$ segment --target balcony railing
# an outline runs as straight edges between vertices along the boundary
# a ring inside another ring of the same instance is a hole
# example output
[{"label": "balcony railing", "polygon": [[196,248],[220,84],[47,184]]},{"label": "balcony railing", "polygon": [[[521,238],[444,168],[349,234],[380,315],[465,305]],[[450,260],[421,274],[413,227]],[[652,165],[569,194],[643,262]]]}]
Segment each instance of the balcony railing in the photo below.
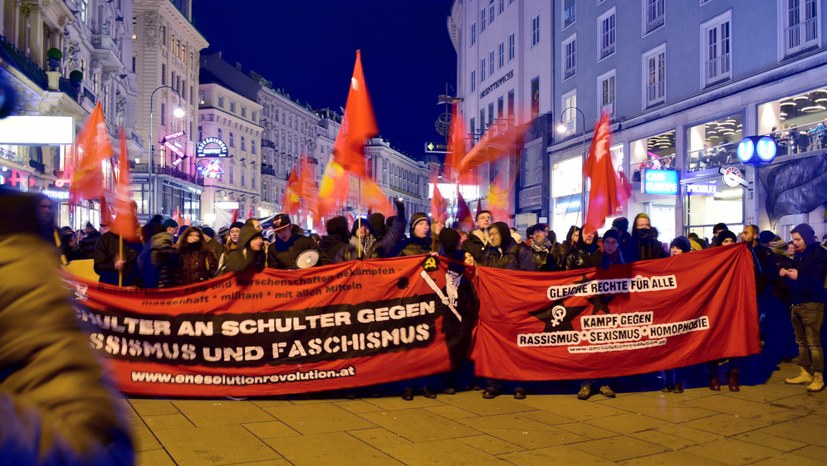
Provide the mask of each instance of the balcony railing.
[{"label": "balcony railing", "polygon": [[43,89],[48,88],[48,81],[46,73],[42,68],[14,46],[9,40],[0,34],[0,45],[11,63],[21,72]]},{"label": "balcony railing", "polygon": [[261,175],[277,176],[276,173],[275,169],[271,166],[267,165],[262,165],[261,168]]},{"label": "balcony railing", "polygon": [[707,78],[707,82],[710,83],[716,82],[730,77],[731,64],[730,60],[731,56],[729,52],[718,57],[714,58],[706,63]]},{"label": "balcony railing", "polygon": [[664,25],[665,23],[665,14],[661,14],[647,19],[646,28],[647,33],[652,31]]},{"label": "balcony railing", "polygon": [[[157,166],[153,166],[153,173],[157,175],[168,175],[200,186],[204,186],[203,178],[185,172],[176,168],[169,166]],[[130,160],[130,169],[136,173],[149,173],[149,166],[145,163],[135,163]]]},{"label": "balcony railing", "polygon": [[261,143],[261,147],[264,148],[266,148],[275,149],[275,145],[274,142],[266,139],[262,139]]}]

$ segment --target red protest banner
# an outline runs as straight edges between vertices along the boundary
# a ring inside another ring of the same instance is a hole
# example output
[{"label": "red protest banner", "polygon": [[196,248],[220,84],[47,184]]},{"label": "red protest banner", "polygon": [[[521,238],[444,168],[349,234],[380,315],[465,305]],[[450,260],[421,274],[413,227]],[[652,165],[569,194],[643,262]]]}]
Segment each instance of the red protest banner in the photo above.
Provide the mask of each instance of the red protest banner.
[{"label": "red protest banner", "polygon": [[135,395],[204,397],[225,396],[267,396],[365,386],[444,372],[450,369],[450,347],[463,304],[457,302],[456,284],[444,261],[437,264],[421,255],[387,260],[359,261],[294,271],[266,270],[257,274],[223,276],[197,285],[167,289],[123,289],[91,282],[71,281],[77,302],[83,305],[77,315],[89,332],[91,345],[110,361],[120,390]]},{"label": "red protest banner", "polygon": [[760,350],[753,262],[747,246],[739,245],[683,254],[672,258],[615,266],[608,269],[589,269],[544,273],[478,268],[476,286],[481,305],[473,357],[477,376],[511,380],[554,380],[625,376],[691,365],[715,359],[753,354]]}]

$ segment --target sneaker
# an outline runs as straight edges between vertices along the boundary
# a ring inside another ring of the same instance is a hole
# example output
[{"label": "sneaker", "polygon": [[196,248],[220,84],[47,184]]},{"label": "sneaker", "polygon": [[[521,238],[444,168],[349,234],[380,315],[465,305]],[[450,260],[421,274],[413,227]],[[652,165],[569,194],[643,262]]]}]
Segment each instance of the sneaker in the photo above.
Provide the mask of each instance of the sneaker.
[{"label": "sneaker", "polygon": [[526,398],[526,390],[523,388],[516,388],[514,392],[514,399],[521,400]]},{"label": "sneaker", "polygon": [[673,393],[680,394],[680,393],[684,393],[684,390],[681,383],[676,383],[674,388]]},{"label": "sneaker", "polygon": [[436,393],[432,392],[429,388],[425,387],[422,391],[422,396],[429,399],[436,399],[437,397]]},{"label": "sneaker", "polygon": [[786,384],[810,384],[813,380],[813,376],[808,373],[804,368],[800,368],[800,374],[796,377],[784,379]]},{"label": "sneaker", "polygon": [[611,398],[615,398],[616,394],[608,385],[604,385],[599,388],[599,393],[605,397]]},{"label": "sneaker", "polygon": [[414,397],[414,393],[413,389],[409,388],[405,388],[402,393],[401,398],[406,401],[412,401]]},{"label": "sneaker", "polygon": [[824,389],[824,382],[823,373],[819,372],[815,372],[813,375],[813,379],[811,383],[807,387],[807,392],[818,392]]},{"label": "sneaker", "polygon": [[589,399],[592,393],[592,384],[590,383],[586,383],[581,386],[581,387],[577,395],[577,398],[581,400],[585,400]]}]

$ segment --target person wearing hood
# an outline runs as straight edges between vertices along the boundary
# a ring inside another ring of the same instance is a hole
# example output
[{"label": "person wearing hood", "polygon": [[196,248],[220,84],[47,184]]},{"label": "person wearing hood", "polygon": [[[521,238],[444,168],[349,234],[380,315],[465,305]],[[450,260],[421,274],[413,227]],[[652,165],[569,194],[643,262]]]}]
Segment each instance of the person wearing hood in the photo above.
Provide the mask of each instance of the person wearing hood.
[{"label": "person wearing hood", "polygon": [[425,254],[433,252],[438,252],[438,247],[432,239],[431,232],[431,221],[427,214],[420,212],[412,214],[411,219],[409,233],[409,237],[402,242],[402,248],[398,256],[407,256]]},{"label": "person wearing hood", "polygon": [[258,272],[264,269],[267,260],[262,231],[257,228],[249,219],[240,229],[238,236],[237,247],[226,255],[226,259],[224,263],[224,269],[220,273],[233,272],[239,273],[246,272]]},{"label": "person wearing hood", "polygon": [[372,229],[377,241],[381,241],[385,236],[387,232],[388,228],[386,225],[386,219],[382,213],[375,212],[368,215],[368,221]]},{"label": "person wearing hood", "polygon": [[653,234],[649,216],[644,213],[640,213],[635,216],[631,238],[627,243],[626,248],[622,250],[624,258],[630,263],[642,260],[657,259],[666,257],[666,252],[662,244],[656,240]]},{"label": "person wearing hood", "polygon": [[625,217],[618,217],[613,220],[611,229],[618,233],[618,238],[619,247],[621,248],[625,247],[626,243],[631,239],[631,235],[628,231],[629,225],[629,220]]},{"label": "person wearing hood", "polygon": [[94,259],[94,252],[96,243],[101,234],[90,222],[87,222],[85,226],[84,236],[78,243],[78,247],[81,259]]},{"label": "person wearing hood", "polygon": [[299,255],[308,250],[315,250],[319,255],[318,260],[314,266],[327,265],[330,261],[314,240],[304,235],[304,231],[299,226],[292,223],[288,214],[280,213],[273,218],[274,241],[267,249],[267,267],[279,269],[297,269],[302,268],[298,262]]},{"label": "person wearing hood", "polygon": [[201,230],[203,236],[206,241],[206,247],[210,250],[217,261],[221,260],[223,255],[225,252],[224,246],[220,242],[214,229],[208,226],[204,226]]},{"label": "person wearing hood", "polygon": [[717,234],[716,239],[716,246],[724,246],[733,245],[737,243],[737,237],[735,233],[729,230],[722,230]]},{"label": "person wearing hood", "polygon": [[798,364],[800,368],[800,375],[785,379],[786,384],[807,384],[807,392],[821,391],[824,387],[824,355],[821,342],[821,335],[824,317],[824,307],[827,294],[825,287],[827,276],[827,251],[819,243],[812,227],[808,224],[803,223],[796,226],[791,232],[796,251],[792,268],[782,268],[779,272],[780,277],[785,278],[788,284],[791,306],[791,318],[796,342],[799,348]]},{"label": "person wearing hood", "polygon": [[593,267],[600,265],[602,261],[602,253],[598,244],[596,231],[586,231],[585,226],[579,230],[581,233],[576,244],[568,253],[565,260],[565,269],[569,270]]},{"label": "person wearing hood", "polygon": [[183,231],[178,240],[175,246],[181,257],[181,265],[179,273],[180,281],[180,285],[187,285],[208,280],[214,276],[218,266],[218,260],[207,245],[207,242],[201,230],[197,227],[190,226]]},{"label": "person wearing hood", "polygon": [[[480,265],[497,268],[514,270],[535,271],[534,259],[530,251],[522,245],[515,242],[510,234],[510,229],[505,222],[494,222],[488,230],[489,244],[485,248]],[[481,397],[485,399],[493,399],[501,393],[503,385],[501,380],[489,379]],[[514,390],[514,399],[524,399],[527,391],[521,386],[517,386]]]},{"label": "person wearing hood", "polygon": [[552,250],[558,270],[566,270],[566,259],[570,252],[575,249],[579,241],[581,233],[581,228],[575,225],[571,225],[566,235],[565,241],[555,246]]},{"label": "person wearing hood", "polygon": [[144,283],[145,288],[167,288],[180,285],[180,278],[179,274],[181,265],[181,257],[178,251],[174,246],[173,232],[177,231],[178,225],[173,219],[167,219],[161,225],[163,230],[153,235],[150,240],[150,265],[156,275],[157,279],[148,285]]}]

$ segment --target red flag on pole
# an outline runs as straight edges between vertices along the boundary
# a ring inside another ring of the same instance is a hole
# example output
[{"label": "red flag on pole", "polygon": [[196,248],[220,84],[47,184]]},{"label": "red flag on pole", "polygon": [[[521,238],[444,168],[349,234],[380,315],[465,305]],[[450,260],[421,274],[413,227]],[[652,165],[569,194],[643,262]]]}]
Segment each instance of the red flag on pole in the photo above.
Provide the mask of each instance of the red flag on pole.
[{"label": "red flag on pole", "polygon": [[232,216],[231,223],[235,223],[238,221],[239,213],[240,208],[237,208],[233,210],[233,214]]},{"label": "red flag on pole", "polygon": [[[516,180],[516,173],[507,174],[504,168],[497,175],[490,185],[488,200],[489,208],[494,218],[503,221],[511,214],[511,201],[513,197],[514,187]],[[478,206],[478,213],[480,211]]]},{"label": "red flag on pole", "polygon": [[611,131],[609,127],[609,116],[604,112],[595,126],[593,139],[583,169],[583,174],[591,179],[591,183],[585,227],[595,231],[603,226],[607,217],[614,215],[617,209],[627,200],[630,193],[624,186],[613,166],[609,148],[611,144]]},{"label": "red flag on pole", "polygon": [[112,212],[104,194],[104,196],[100,196],[100,224],[102,225],[111,226],[113,221]]},{"label": "red flag on pole", "polygon": [[298,191],[300,195],[300,205],[303,206],[304,210],[312,214],[314,218],[318,217],[318,200],[317,185],[315,175],[315,169],[307,154],[303,154],[300,160],[300,169],[298,177]]},{"label": "red flag on pole", "polygon": [[466,138],[467,131],[464,122],[458,103],[454,103],[453,112],[451,121],[449,142],[443,169],[443,173],[449,183],[453,184],[459,182],[459,174],[458,167],[465,156]]},{"label": "red flag on pole", "polygon": [[318,217],[314,220],[320,223],[321,216],[336,216],[340,210],[340,205],[344,205],[347,199],[349,188],[350,175],[346,172],[344,168],[331,157],[323,174],[319,189],[318,198]]},{"label": "red flag on pole", "polygon": [[466,202],[459,191],[457,193],[457,203],[458,201],[457,210],[457,221],[466,231],[470,231],[474,229],[474,220],[470,209]]},{"label": "red flag on pole", "polygon": [[378,184],[369,178],[363,178],[361,182],[361,202],[364,207],[373,212],[380,213],[387,217],[395,215],[395,211],[387,197]]},{"label": "red flag on pole", "polygon": [[282,212],[285,213],[294,215],[298,212],[300,201],[299,182],[295,167],[290,173],[284,195],[284,198],[282,202]]},{"label": "red flag on pole", "polygon": [[481,139],[465,156],[460,163],[458,168],[461,173],[467,172],[485,163],[496,161],[519,151],[526,132],[530,124],[514,125],[502,117],[491,125]]},{"label": "red flag on pole", "polygon": [[115,201],[115,211],[116,215],[110,229],[114,233],[122,237],[127,241],[132,242],[140,241],[137,235],[138,225],[136,206],[130,195],[130,186],[129,163],[125,133],[124,129],[121,129],[120,138],[119,172],[115,192],[116,196]]},{"label": "red flag on pole", "polygon": [[367,177],[366,163],[364,152],[364,145],[367,140],[379,134],[365,81],[362,67],[360,51],[357,49],[354,69],[350,84],[344,115],[340,129],[334,144],[333,157],[346,171],[362,177]]},{"label": "red flag on pole", "polygon": [[441,193],[438,186],[438,178],[433,175],[431,182],[433,185],[433,193],[431,197],[431,204],[430,209],[432,217],[432,221],[444,223],[448,220],[448,203]]},{"label": "red flag on pole", "polygon": [[100,199],[103,195],[105,186],[102,168],[102,162],[113,154],[108,132],[100,102],[98,102],[78,135],[76,142],[76,148],[74,152],[75,164],[73,178],[70,187],[70,199],[73,204],[85,199]]}]

